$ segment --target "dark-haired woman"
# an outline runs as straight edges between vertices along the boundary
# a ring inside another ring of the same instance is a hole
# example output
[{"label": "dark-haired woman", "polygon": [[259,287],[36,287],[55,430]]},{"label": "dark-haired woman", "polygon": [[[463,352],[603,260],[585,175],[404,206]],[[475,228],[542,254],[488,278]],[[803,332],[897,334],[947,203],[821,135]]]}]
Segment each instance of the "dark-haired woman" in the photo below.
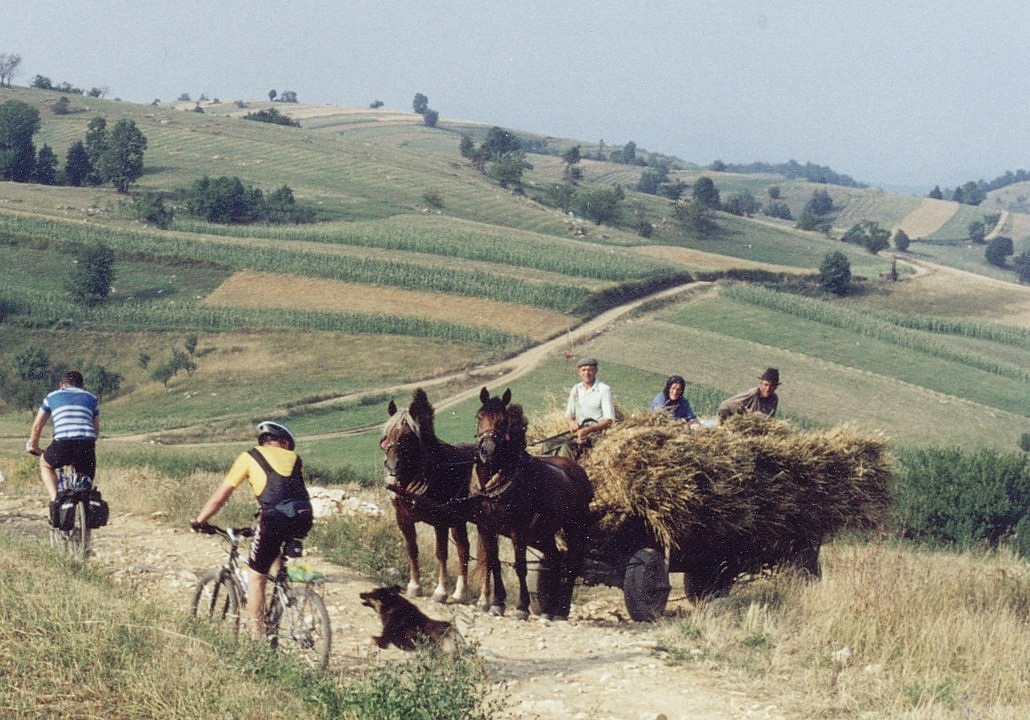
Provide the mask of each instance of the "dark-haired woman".
[{"label": "dark-haired woman", "polygon": [[668,379],[662,392],[658,393],[651,402],[650,410],[659,411],[670,413],[673,418],[686,421],[692,427],[700,423],[689,402],[683,395],[685,388],[685,381],[683,377],[678,375],[672,375]]}]

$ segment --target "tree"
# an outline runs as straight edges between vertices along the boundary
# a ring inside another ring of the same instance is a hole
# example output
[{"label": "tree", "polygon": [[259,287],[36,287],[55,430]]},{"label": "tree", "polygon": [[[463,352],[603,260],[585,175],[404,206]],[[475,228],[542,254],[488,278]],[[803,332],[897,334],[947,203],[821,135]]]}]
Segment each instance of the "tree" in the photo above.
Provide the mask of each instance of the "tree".
[{"label": "tree", "polygon": [[109,370],[105,367],[96,363],[90,363],[83,372],[85,386],[89,388],[91,392],[97,396],[98,400],[102,400],[105,395],[115,395],[120,388],[123,377],[118,373]]},{"label": "tree", "polygon": [[33,177],[34,182],[45,185],[53,185],[57,184],[57,169],[59,162],[56,156],[48,144],[44,144],[40,150],[36,159]]},{"label": "tree", "polygon": [[1014,253],[1013,242],[1011,238],[1004,236],[996,236],[987,245],[985,252],[985,257],[988,262],[998,267],[1006,268],[1006,258]]},{"label": "tree", "polygon": [[12,405],[19,408],[36,408],[40,400],[53,386],[53,372],[48,354],[43,348],[31,346],[15,355],[10,374],[4,378],[3,393],[6,400]]},{"label": "tree", "polygon": [[73,298],[89,307],[93,307],[104,301],[110,294],[114,275],[114,251],[104,244],[99,243],[84,247],[78,254],[70,282],[70,292]]},{"label": "tree", "polygon": [[879,251],[888,248],[890,235],[888,230],[881,228],[877,222],[864,220],[852,226],[841,239],[844,242],[860,245],[872,254],[876,255]]},{"label": "tree", "polygon": [[107,147],[102,155],[97,168],[104,180],[110,180],[119,193],[127,193],[129,185],[143,175],[143,159],[147,144],[147,139],[137,127],[134,121],[127,119],[121,119],[116,124],[110,135]]},{"label": "tree", "polygon": [[297,92],[290,90],[284,90],[279,97],[279,101],[285,103],[298,103]]},{"label": "tree", "polygon": [[68,184],[74,186],[79,186],[86,182],[94,170],[84,143],[80,140],[73,143],[68,150],[65,162],[65,179]]},{"label": "tree", "polygon": [[249,113],[243,116],[243,119],[253,120],[256,121],[293,127],[301,127],[300,121],[293,120],[290,116],[280,113],[275,107],[254,112]]},{"label": "tree", "polygon": [[487,160],[496,160],[511,152],[522,149],[518,139],[511,133],[496,126],[491,128],[480,147],[480,149]]},{"label": "tree", "polygon": [[52,80],[48,77],[37,74],[33,78],[30,83],[30,87],[35,89],[50,90],[54,89]]},{"label": "tree", "polygon": [[277,91],[275,89],[271,89],[268,93],[268,96],[270,101],[274,102],[277,95]]},{"label": "tree", "polygon": [[968,239],[974,244],[982,244],[985,242],[986,234],[985,224],[981,221],[975,220],[968,224]]},{"label": "tree", "polygon": [[510,187],[522,191],[522,178],[524,171],[534,167],[527,161],[525,152],[521,150],[516,150],[506,154],[497,160],[490,169],[488,175],[503,187]]},{"label": "tree", "polygon": [[763,211],[763,214],[770,217],[786,220],[794,220],[790,209],[786,202],[779,201],[775,201],[770,203]]},{"label": "tree", "polygon": [[781,188],[778,186],[771,186],[767,189],[767,193],[770,199],[774,200],[778,200],[781,195]]},{"label": "tree", "polygon": [[169,228],[174,220],[174,211],[170,208],[166,207],[160,193],[148,190],[134,198],[133,211],[136,218],[142,222],[163,229]]},{"label": "tree", "polygon": [[635,188],[638,191],[648,194],[657,195],[663,183],[668,182],[669,170],[668,164],[658,164],[643,171],[639,179]]},{"label": "tree", "polygon": [[574,199],[574,206],[578,214],[595,222],[596,226],[603,223],[612,224],[619,218],[619,194],[615,188],[602,187],[594,190],[588,190],[578,193]]},{"label": "tree", "polygon": [[698,234],[706,234],[716,228],[715,218],[713,210],[705,204],[692,199],[686,199],[674,202],[674,210],[677,216],[686,228]]},{"label": "tree", "polygon": [[437,111],[427,108],[423,114],[423,123],[428,127],[435,127],[439,118],[439,114]]},{"label": "tree", "polygon": [[1018,281],[1022,284],[1030,284],[1030,253],[1024,251],[1014,257],[1013,262],[1013,266],[1015,270]]},{"label": "tree", "polygon": [[472,139],[467,135],[462,135],[459,145],[459,150],[462,157],[469,159],[471,159],[475,153],[475,145]]},{"label": "tree", "polygon": [[36,151],[32,140],[33,136],[40,126],[39,113],[37,109],[21,101],[10,100],[0,104],[0,179],[25,182],[31,179],[35,165]]},{"label": "tree", "polygon": [[895,231],[893,238],[894,245],[897,250],[901,252],[907,252],[910,245],[910,239],[906,232],[900,228]]},{"label": "tree", "polygon": [[844,253],[837,251],[826,253],[820,266],[819,281],[822,288],[839,296],[845,296],[850,292],[851,274],[850,261]]},{"label": "tree", "polygon": [[425,113],[428,108],[428,97],[421,93],[416,93],[413,100],[413,108],[414,112],[421,115]]},{"label": "tree", "polygon": [[929,192],[928,197],[932,199],[936,199],[940,200],[943,199],[943,194],[939,186],[940,185],[935,185],[935,187]]},{"label": "tree", "polygon": [[566,181],[564,182],[551,184],[546,189],[546,200],[551,206],[559,208],[563,212],[567,213],[570,209],[575,195],[576,186],[570,182]]},{"label": "tree", "polygon": [[740,216],[751,217],[761,209],[761,205],[756,199],[750,191],[744,190],[740,192],[732,194],[728,197],[723,209],[727,212]]},{"label": "tree", "polygon": [[22,59],[20,55],[12,53],[0,53],[0,87],[6,86],[11,87],[12,80],[16,70],[20,64]]},{"label": "tree", "polygon": [[91,172],[87,179],[90,184],[99,185],[103,180],[99,167],[103,156],[106,151],[108,143],[108,135],[106,118],[99,116],[89,120],[84,140],[84,146],[88,156],[91,167]]},{"label": "tree", "polygon": [[820,189],[816,189],[806,204],[804,210],[818,216],[826,216],[833,212],[835,208],[832,198],[826,190]]},{"label": "tree", "polygon": [[711,178],[702,175],[693,186],[692,195],[692,199],[696,202],[712,210],[718,210],[721,206],[719,192]]}]

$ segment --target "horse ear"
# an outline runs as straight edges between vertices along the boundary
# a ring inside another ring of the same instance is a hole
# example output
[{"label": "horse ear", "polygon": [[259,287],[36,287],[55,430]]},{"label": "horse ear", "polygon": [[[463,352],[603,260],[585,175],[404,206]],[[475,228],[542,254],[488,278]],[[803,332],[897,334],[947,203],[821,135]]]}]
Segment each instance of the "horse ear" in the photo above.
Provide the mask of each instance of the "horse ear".
[{"label": "horse ear", "polygon": [[486,404],[490,397],[489,392],[484,385],[481,390],[479,397],[481,404]]},{"label": "horse ear", "polygon": [[501,401],[504,406],[506,406],[511,402],[512,394],[510,388],[507,388],[502,396]]},{"label": "horse ear", "polygon": [[394,401],[391,399],[389,403],[387,408],[388,412],[388,416],[391,417],[397,412],[397,407]]}]

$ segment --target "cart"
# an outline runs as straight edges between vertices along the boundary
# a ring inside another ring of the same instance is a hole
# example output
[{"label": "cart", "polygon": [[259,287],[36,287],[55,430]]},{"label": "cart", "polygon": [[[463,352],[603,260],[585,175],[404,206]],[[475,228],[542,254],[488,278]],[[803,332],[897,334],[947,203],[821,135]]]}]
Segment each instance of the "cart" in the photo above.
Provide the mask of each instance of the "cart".
[{"label": "cart", "polygon": [[[595,521],[579,578],[586,586],[603,585],[622,588],[625,604],[631,618],[639,622],[654,622],[663,615],[671,588],[666,561],[666,552],[640,518],[629,518],[614,532],[605,531]],[[547,604],[542,588],[554,586],[549,582],[548,573],[552,571],[536,555],[527,561],[527,580],[531,596],[531,611],[537,615]]]}]

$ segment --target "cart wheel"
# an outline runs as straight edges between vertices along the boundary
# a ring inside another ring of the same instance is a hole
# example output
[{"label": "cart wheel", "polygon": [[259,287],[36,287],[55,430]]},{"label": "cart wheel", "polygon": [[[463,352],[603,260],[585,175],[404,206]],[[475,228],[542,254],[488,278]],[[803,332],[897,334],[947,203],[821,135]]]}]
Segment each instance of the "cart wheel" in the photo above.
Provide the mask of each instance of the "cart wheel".
[{"label": "cart wheel", "polygon": [[664,612],[670,591],[668,573],[663,553],[653,548],[642,548],[634,553],[627,563],[623,587],[625,604],[632,619],[639,622],[652,622],[660,618]]}]

